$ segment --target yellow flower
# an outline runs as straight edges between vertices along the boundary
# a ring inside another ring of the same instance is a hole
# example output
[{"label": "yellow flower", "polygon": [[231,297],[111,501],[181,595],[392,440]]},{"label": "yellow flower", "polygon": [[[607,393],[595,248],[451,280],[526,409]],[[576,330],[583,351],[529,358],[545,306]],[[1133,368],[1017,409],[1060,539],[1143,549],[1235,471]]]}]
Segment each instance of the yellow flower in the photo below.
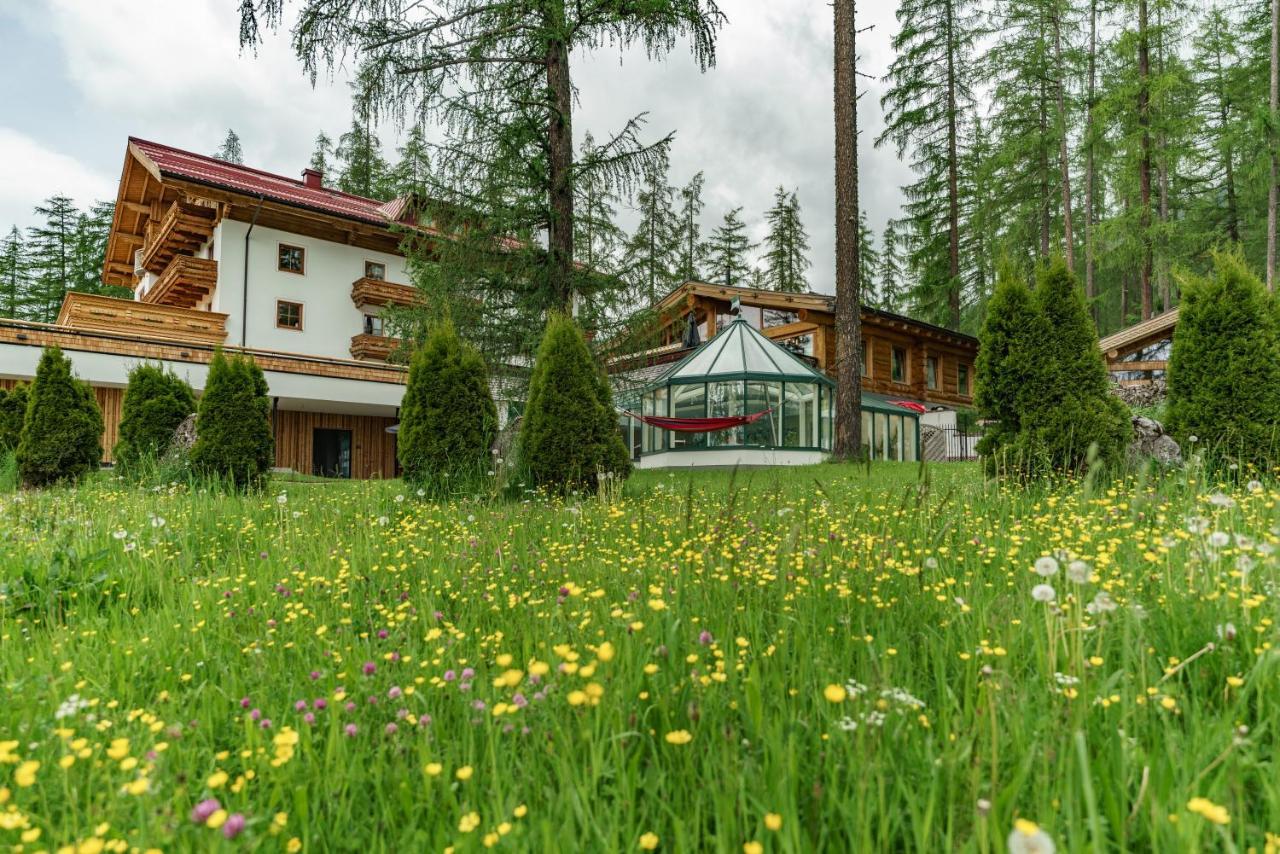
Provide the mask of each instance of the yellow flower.
[{"label": "yellow flower", "polygon": [[212,789],[216,789],[226,784],[228,779],[228,775],[225,771],[219,770],[209,776],[206,782],[207,786]]},{"label": "yellow flower", "polygon": [[743,844],[743,850],[744,854],[763,854],[763,845],[757,841],[749,841]]},{"label": "yellow flower", "polygon": [[114,760],[118,760],[122,759],[128,755],[130,751],[130,743],[128,738],[118,738],[112,740],[106,752],[107,756]]},{"label": "yellow flower", "polygon": [[1226,679],[1229,686],[1238,688],[1244,685],[1244,679],[1236,676],[1230,676]]},{"label": "yellow flower", "polygon": [[145,793],[149,787],[149,781],[145,776],[141,776],[125,784],[122,788],[125,793],[132,795],[140,795]]},{"label": "yellow flower", "polygon": [[598,649],[596,655],[601,662],[610,662],[615,656],[615,649],[611,642],[605,641]]},{"label": "yellow flower", "polygon": [[286,843],[286,851],[290,854],[294,854],[302,850],[302,843],[299,837],[293,837]]},{"label": "yellow flower", "polygon": [[463,833],[471,833],[480,823],[480,818],[477,812],[472,812],[465,815],[460,819],[458,827],[459,831]]},{"label": "yellow flower", "polygon": [[71,767],[74,763],[76,758],[74,754],[67,754],[60,758],[59,762],[59,766],[64,769]]},{"label": "yellow flower", "polygon": [[31,828],[24,831],[21,835],[21,840],[25,843],[30,843],[38,840],[42,832],[40,828]]},{"label": "yellow flower", "polygon": [[36,773],[40,767],[41,762],[34,760],[29,760],[21,763],[15,771],[13,776],[14,782],[21,788],[31,787],[35,782]]},{"label": "yellow flower", "polygon": [[526,815],[528,810],[526,804],[519,804],[513,811],[513,815],[517,818],[522,818]]},{"label": "yellow flower", "polygon": [[639,837],[639,845],[642,850],[649,851],[655,850],[658,846],[660,841],[658,836],[652,832],[646,832]]},{"label": "yellow flower", "polygon": [[467,781],[473,776],[473,770],[471,766],[467,765],[457,769],[455,773],[456,778],[460,781]]},{"label": "yellow flower", "polygon": [[1205,798],[1198,797],[1190,799],[1186,807],[1190,812],[1200,815],[1204,818],[1218,825],[1225,825],[1230,823],[1230,816],[1228,810],[1223,806],[1217,805]]},{"label": "yellow flower", "polygon": [[424,770],[427,775],[433,777],[438,776],[442,771],[442,764],[437,762],[431,762],[426,764]]},{"label": "yellow flower", "polygon": [[685,730],[681,729],[675,731],[669,732],[664,736],[667,743],[675,745],[683,745],[689,743],[693,738],[692,734]]},{"label": "yellow flower", "polygon": [[587,700],[587,696],[582,690],[573,690],[567,696],[567,700],[570,705],[575,706],[583,704]]},{"label": "yellow flower", "polygon": [[224,809],[218,809],[209,816],[206,821],[206,826],[212,829],[218,829],[224,824],[228,817],[228,811]]},{"label": "yellow flower", "polygon": [[776,813],[768,813],[765,817],[765,826],[772,831],[777,831],[781,829],[783,823],[783,819],[781,815]]},{"label": "yellow flower", "polygon": [[840,703],[846,700],[847,696],[847,691],[842,685],[834,684],[828,684],[824,690],[824,696],[830,703]]}]

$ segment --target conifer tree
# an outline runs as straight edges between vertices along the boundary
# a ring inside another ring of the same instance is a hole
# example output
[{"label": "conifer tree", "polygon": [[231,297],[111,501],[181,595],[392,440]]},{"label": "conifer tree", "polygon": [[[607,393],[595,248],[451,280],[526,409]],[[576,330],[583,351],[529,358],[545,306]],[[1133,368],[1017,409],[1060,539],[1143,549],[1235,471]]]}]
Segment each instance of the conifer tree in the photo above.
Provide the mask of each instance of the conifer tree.
[{"label": "conifer tree", "polygon": [[36,207],[35,212],[44,222],[29,229],[28,246],[32,275],[28,314],[29,319],[51,323],[56,318],[65,294],[74,281],[77,236],[78,212],[70,197],[55,195]]},{"label": "conifer tree", "polygon": [[[86,212],[77,215],[73,244],[71,267],[67,289],[90,293],[107,293],[107,289],[102,280],[103,266],[114,213],[114,202],[97,202]],[[112,288],[109,295],[130,298],[133,294],[124,288]]]},{"label": "conifer tree", "polygon": [[624,248],[623,265],[632,288],[640,302],[650,307],[672,287],[677,284],[675,271],[678,261],[679,235],[676,229],[676,215],[673,207],[674,191],[668,182],[668,158],[664,150],[656,156],[644,168],[642,182],[636,196],[636,207],[640,218],[636,228]]},{"label": "conifer tree", "polygon": [[22,318],[25,313],[25,303],[30,285],[29,278],[29,260],[25,243],[21,233],[15,225],[0,244],[0,316],[12,318]]},{"label": "conifer tree", "polygon": [[408,482],[447,487],[451,483],[467,487],[492,464],[490,451],[497,431],[497,411],[491,396],[487,372],[480,354],[460,340],[449,321],[436,326],[413,355],[401,410],[397,451],[404,477]]},{"label": "conifer tree", "polygon": [[[601,169],[586,168],[579,176],[575,190],[575,248],[579,261],[587,270],[607,274],[612,273],[617,266],[619,249],[626,241],[626,234],[616,223],[617,205],[622,201],[617,189],[610,184],[608,172]],[[579,161],[585,164],[593,164],[603,154],[589,132],[584,136]]]},{"label": "conifer tree", "polygon": [[866,212],[864,208],[859,215],[859,237],[858,242],[860,262],[860,285],[863,295],[863,302],[867,304],[874,304],[874,300],[867,297],[876,294],[878,285],[878,273],[881,263],[881,253],[876,245],[874,233],[867,223]]},{"label": "conifer tree", "polygon": [[227,134],[218,150],[214,153],[214,157],[230,163],[242,164],[244,160],[240,139],[233,129],[228,129]]},{"label": "conifer tree", "polygon": [[520,459],[534,486],[556,493],[597,488],[600,476],[625,477],[631,469],[618,427],[610,389],[602,370],[592,358],[581,329],[567,316],[556,314],[549,321],[530,379],[528,399],[520,436]]},{"label": "conifer tree", "polygon": [[10,390],[0,389],[0,455],[16,450],[21,437],[28,404],[29,384],[20,382]]},{"label": "conifer tree", "polygon": [[[766,278],[771,288],[779,292],[799,293],[809,290],[806,274],[811,264],[807,255],[809,248],[808,236],[801,221],[797,195],[795,191],[788,193],[781,185],[775,189],[774,204],[766,214],[769,230],[764,242],[765,248]],[[728,274],[728,269],[720,257],[716,259],[717,268]],[[742,252],[749,251],[743,234],[740,241]],[[728,215],[723,229],[730,226]],[[739,239],[737,235],[729,235],[734,241]],[[737,223],[737,231],[742,232],[741,224]],[[729,213],[736,218],[737,210]],[[721,230],[717,230],[717,237],[721,236]]]},{"label": "conifer tree", "polygon": [[63,482],[75,482],[99,467],[102,457],[103,418],[93,392],[88,384],[73,377],[71,361],[55,346],[44,350],[28,393],[29,399],[17,452],[19,474],[24,486],[41,487]]},{"label": "conifer tree", "polygon": [[157,458],[166,452],[179,425],[197,409],[194,393],[186,382],[171,372],[158,365],[142,363],[130,371],[122,403],[119,436],[114,455],[116,463],[124,470],[129,470],[145,460]]},{"label": "conifer tree", "polygon": [[906,285],[897,220],[890,219],[886,224],[882,237],[879,259],[880,263],[874,272],[876,283],[876,306],[886,311],[899,313],[904,310],[904,297]]},{"label": "conifer tree", "polygon": [[397,150],[398,160],[391,172],[390,180],[392,193],[397,196],[413,193],[424,199],[427,197],[432,174],[432,168],[429,148],[421,123],[410,128],[403,144]]},{"label": "conifer tree", "polygon": [[217,477],[234,489],[254,489],[262,484],[274,461],[275,445],[270,417],[271,411],[267,383],[262,371],[249,356],[227,356],[219,349],[211,360],[204,390],[198,404],[196,426],[197,438],[191,452],[191,462],[196,471],[205,476]]},{"label": "conifer tree", "polygon": [[702,268],[704,261],[704,247],[701,235],[700,217],[705,206],[702,196],[705,181],[703,172],[699,171],[680,191],[678,218],[678,243],[676,271],[677,283],[699,280],[702,276]]},{"label": "conifer tree", "polygon": [[728,211],[724,216],[722,224],[714,229],[707,243],[705,252],[711,278],[715,283],[730,286],[743,286],[749,269],[748,253],[755,248],[746,235],[746,227],[740,217],[742,207]]},{"label": "conifer tree", "polygon": [[338,189],[350,194],[382,200],[384,196],[390,197],[393,193],[387,192],[388,166],[381,153],[380,141],[368,126],[369,120],[354,116],[349,130],[340,137],[335,153],[338,172],[336,183]]},{"label": "conifer tree", "polygon": [[332,140],[325,132],[321,131],[316,135],[313,152],[308,167],[321,173],[323,185],[327,186],[333,181],[334,157],[334,148]]}]

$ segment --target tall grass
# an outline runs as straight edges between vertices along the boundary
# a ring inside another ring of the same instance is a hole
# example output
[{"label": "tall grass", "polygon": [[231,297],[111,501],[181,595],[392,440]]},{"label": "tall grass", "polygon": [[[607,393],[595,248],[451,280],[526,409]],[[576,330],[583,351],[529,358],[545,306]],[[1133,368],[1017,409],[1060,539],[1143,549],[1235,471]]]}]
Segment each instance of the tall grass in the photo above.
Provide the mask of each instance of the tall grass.
[{"label": "tall grass", "polygon": [[180,483],[141,490],[104,477],[80,488],[0,496],[0,679],[0,785],[9,789],[7,842],[38,831],[27,849],[120,839],[128,848],[306,850],[633,850],[656,839],[662,850],[740,851],[756,841],[766,850],[999,851],[1031,840],[1014,822],[1031,820],[1063,850],[1261,850],[1280,824],[1277,524],[1279,493],[1271,484],[1227,487],[1184,475],[1139,475],[1117,483],[1070,481],[1024,489],[985,484],[974,466],[873,465],[639,475],[601,500],[420,500],[399,482],[276,484],[260,495],[234,495]]}]

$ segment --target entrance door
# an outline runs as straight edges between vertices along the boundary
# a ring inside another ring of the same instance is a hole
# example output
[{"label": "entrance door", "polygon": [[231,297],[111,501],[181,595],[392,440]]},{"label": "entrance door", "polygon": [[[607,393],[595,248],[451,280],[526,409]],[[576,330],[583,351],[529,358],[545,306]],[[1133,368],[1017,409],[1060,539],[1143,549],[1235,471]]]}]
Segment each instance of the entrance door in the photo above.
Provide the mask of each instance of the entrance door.
[{"label": "entrance door", "polygon": [[334,478],[351,478],[351,430],[316,428],[313,432],[313,475]]}]

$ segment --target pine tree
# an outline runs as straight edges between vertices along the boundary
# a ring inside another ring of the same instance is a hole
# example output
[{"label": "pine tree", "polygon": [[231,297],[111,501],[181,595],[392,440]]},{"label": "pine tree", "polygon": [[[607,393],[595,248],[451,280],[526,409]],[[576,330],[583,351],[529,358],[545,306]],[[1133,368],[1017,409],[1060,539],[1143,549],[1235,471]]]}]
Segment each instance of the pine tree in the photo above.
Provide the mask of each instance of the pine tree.
[{"label": "pine tree", "polygon": [[676,271],[676,278],[679,283],[700,280],[702,276],[702,266],[705,261],[701,233],[700,217],[705,206],[702,196],[705,181],[703,172],[699,171],[680,191],[680,203],[678,213],[678,245]]},{"label": "pine tree", "polygon": [[332,141],[322,130],[316,136],[312,155],[308,167],[321,173],[323,183],[327,186],[333,180],[332,171],[334,167],[334,147]]},{"label": "pine tree", "polygon": [[79,214],[71,198],[56,194],[35,208],[35,213],[44,218],[44,222],[29,229],[28,246],[33,278],[28,305],[28,317],[33,320],[51,323],[56,318],[66,292],[74,282],[77,228]]},{"label": "pine tree", "polygon": [[29,393],[29,400],[17,452],[18,469],[23,484],[30,487],[41,487],[63,482],[76,482],[99,467],[102,457],[103,418],[89,383],[74,379],[71,362],[57,347],[44,349]]},{"label": "pine tree", "polygon": [[[71,268],[68,289],[89,293],[104,293],[107,289],[102,280],[103,266],[114,213],[114,202],[97,202],[89,210],[77,216],[73,244]],[[112,288],[112,296],[131,297],[131,293],[122,288]]]},{"label": "pine tree", "polygon": [[1237,254],[1217,253],[1214,258],[1215,270],[1211,276],[1189,276],[1183,284],[1179,319],[1168,367],[1167,428],[1185,449],[1203,449],[1215,459],[1254,464],[1267,472],[1280,456],[1280,314],[1275,300]]},{"label": "pine tree", "polygon": [[19,319],[25,315],[25,304],[30,286],[29,269],[29,260],[26,246],[21,233],[15,225],[0,245],[0,316]]},{"label": "pine tree", "polygon": [[1199,96],[1198,105],[1202,131],[1198,136],[1198,171],[1209,184],[1209,191],[1196,199],[1194,216],[1200,220],[1199,227],[1234,244],[1242,243],[1242,215],[1238,174],[1242,165],[1242,154],[1249,150],[1253,118],[1249,110],[1250,95],[1241,49],[1245,42],[1237,28],[1239,22],[1215,5],[1208,12],[1194,41],[1194,54],[1191,66]]},{"label": "pine tree", "polygon": [[267,383],[262,371],[249,356],[226,356],[219,348],[210,363],[206,382],[197,410],[196,430],[197,438],[191,452],[191,462],[196,471],[207,477],[216,477],[233,489],[255,489],[263,483],[274,460],[275,446],[270,416],[271,410]]},{"label": "pine tree", "polygon": [[640,302],[647,306],[655,304],[660,297],[677,284],[676,266],[678,261],[679,237],[676,227],[676,215],[673,208],[674,192],[667,179],[668,157],[663,151],[644,168],[642,182],[636,196],[636,207],[640,218],[635,230],[624,248],[623,267],[633,290]]},{"label": "pine tree", "polygon": [[[779,292],[801,293],[809,290],[806,273],[811,265],[807,255],[809,248],[808,236],[801,221],[798,200],[796,192],[789,193],[780,185],[775,191],[774,204],[766,214],[769,230],[764,242],[765,248],[766,278],[771,288]],[[716,258],[717,267],[728,274],[728,269],[720,258]],[[742,234],[740,244],[743,254],[749,249]],[[731,226],[727,215],[723,229]],[[737,231],[742,232],[742,226],[738,223]],[[736,218],[737,210],[729,213]]]},{"label": "pine tree", "polygon": [[878,282],[877,277],[881,264],[881,252],[876,246],[874,233],[867,222],[865,209],[860,212],[859,219],[859,238],[858,242],[860,262],[860,285],[863,296],[862,300],[864,304],[875,304],[874,296],[877,292]]},{"label": "pine tree", "polygon": [[450,322],[438,324],[413,356],[401,411],[400,431],[397,437],[397,452],[406,481],[446,488],[452,483],[460,487],[473,485],[492,464],[490,450],[497,430],[497,412],[491,396],[487,371],[479,354],[460,340]]},{"label": "pine tree", "polygon": [[398,160],[390,175],[391,192],[398,197],[412,193],[425,200],[428,194],[432,171],[429,148],[421,124],[414,124],[410,129],[403,145],[397,149]]},{"label": "pine tree", "polygon": [[220,147],[213,155],[216,158],[231,163],[242,164],[244,160],[240,139],[233,129],[228,129],[226,137]]},{"label": "pine tree", "polygon": [[610,389],[602,370],[595,364],[580,328],[567,316],[555,315],[549,320],[530,380],[528,397],[520,437],[520,461],[535,487],[562,494],[573,490],[597,488],[601,474],[625,477],[631,468],[617,425]]},{"label": "pine tree", "polygon": [[0,456],[15,451],[20,441],[29,398],[29,383],[20,383],[8,390],[0,389]]},{"label": "pine tree", "polygon": [[593,167],[604,154],[596,145],[590,132],[584,136],[579,161],[587,167],[580,171],[575,189],[575,250],[578,254],[578,260],[587,270],[607,274],[613,273],[617,267],[620,248],[626,241],[626,233],[616,224],[617,206],[622,200],[616,188],[611,185],[606,170]]},{"label": "pine tree", "polygon": [[898,231],[899,223],[891,218],[886,224],[882,237],[880,253],[880,262],[875,274],[877,285],[875,292],[877,307],[890,312],[899,313],[904,310],[904,297],[907,287],[901,252],[901,242]]},{"label": "pine tree", "polygon": [[351,128],[339,138],[335,154],[338,171],[336,185],[341,191],[368,198],[381,199],[395,194],[386,192],[389,168],[381,153],[380,141],[368,126],[369,122],[367,118],[363,121],[358,116],[353,118]]},{"label": "pine tree", "polygon": [[710,274],[715,283],[730,286],[742,286],[749,268],[748,253],[755,248],[746,235],[746,227],[740,217],[742,207],[726,212],[722,224],[714,229],[706,245],[706,252]]},{"label": "pine tree", "polygon": [[119,436],[114,455],[117,465],[127,471],[148,459],[158,458],[168,450],[175,432],[181,423],[197,409],[194,393],[186,382],[161,366],[141,363],[130,371],[122,403]]}]

